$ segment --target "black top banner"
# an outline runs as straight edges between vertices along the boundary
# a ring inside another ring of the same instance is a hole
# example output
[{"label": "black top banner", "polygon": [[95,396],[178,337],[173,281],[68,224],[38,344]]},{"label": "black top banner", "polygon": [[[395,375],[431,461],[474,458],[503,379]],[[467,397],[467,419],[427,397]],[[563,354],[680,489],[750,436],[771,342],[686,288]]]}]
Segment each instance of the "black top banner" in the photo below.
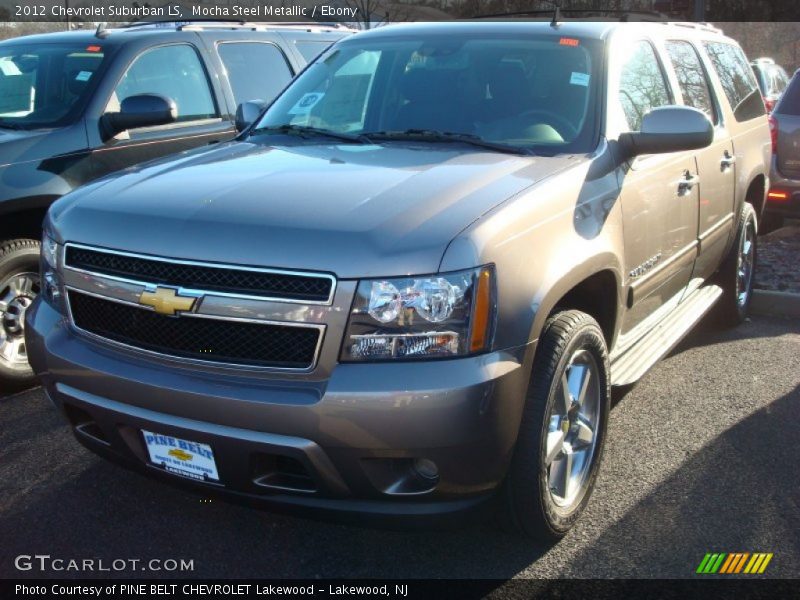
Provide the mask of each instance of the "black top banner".
[{"label": "black top banner", "polygon": [[344,23],[361,26],[408,21],[441,21],[480,18],[552,18],[557,4],[562,19],[607,19],[635,21],[672,20],[685,21],[800,21],[800,3],[775,0],[464,0],[139,0],[0,0],[0,21],[15,22],[37,21],[82,24],[115,23],[143,21],[185,21],[213,19],[254,22],[301,22]]}]

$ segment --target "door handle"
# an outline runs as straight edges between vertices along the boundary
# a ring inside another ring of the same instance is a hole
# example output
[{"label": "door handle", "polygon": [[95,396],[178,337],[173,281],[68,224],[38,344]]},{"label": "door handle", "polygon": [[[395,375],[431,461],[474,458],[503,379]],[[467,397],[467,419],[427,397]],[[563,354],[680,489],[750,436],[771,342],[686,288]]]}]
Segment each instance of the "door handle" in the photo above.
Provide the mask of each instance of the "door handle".
[{"label": "door handle", "polygon": [[736,160],[735,156],[731,156],[726,149],[723,159],[720,160],[721,169],[723,172],[731,168],[735,164]]},{"label": "door handle", "polygon": [[678,196],[682,197],[690,194],[695,185],[699,184],[701,178],[696,174],[692,174],[687,170],[685,170],[683,178],[678,181]]}]

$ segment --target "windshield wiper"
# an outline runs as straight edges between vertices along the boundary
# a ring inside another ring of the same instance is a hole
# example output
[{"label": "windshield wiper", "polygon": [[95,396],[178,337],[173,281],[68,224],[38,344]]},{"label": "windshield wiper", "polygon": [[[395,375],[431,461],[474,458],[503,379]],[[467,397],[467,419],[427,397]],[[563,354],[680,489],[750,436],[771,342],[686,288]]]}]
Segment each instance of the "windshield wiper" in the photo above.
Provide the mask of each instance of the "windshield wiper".
[{"label": "windshield wiper", "polygon": [[336,132],[324,129],[298,125],[287,124],[276,126],[269,126],[258,128],[253,130],[252,134],[261,134],[259,133],[296,134],[305,138],[317,136],[327,137],[343,141],[354,143],[372,143],[368,137],[363,135]]},{"label": "windshield wiper", "polygon": [[362,134],[371,140],[400,140],[462,143],[499,152],[524,155],[530,155],[534,153],[529,149],[502,143],[492,142],[473,134],[459,133],[427,129],[408,129],[401,131],[383,131],[371,132]]}]

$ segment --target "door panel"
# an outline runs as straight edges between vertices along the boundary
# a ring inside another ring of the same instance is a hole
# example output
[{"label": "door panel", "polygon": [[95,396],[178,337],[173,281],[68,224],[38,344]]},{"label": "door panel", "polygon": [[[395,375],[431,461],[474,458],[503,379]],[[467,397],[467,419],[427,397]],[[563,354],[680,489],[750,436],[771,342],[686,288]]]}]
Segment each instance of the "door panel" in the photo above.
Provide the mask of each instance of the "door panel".
[{"label": "door panel", "polygon": [[623,181],[621,198],[624,228],[626,271],[628,289],[627,300],[628,309],[623,326],[623,334],[629,332],[673,298],[677,298],[689,282],[697,253],[697,229],[699,192],[698,185],[688,187],[683,183],[687,173],[693,178],[697,171],[694,158],[686,153],[641,158],[626,175]]}]

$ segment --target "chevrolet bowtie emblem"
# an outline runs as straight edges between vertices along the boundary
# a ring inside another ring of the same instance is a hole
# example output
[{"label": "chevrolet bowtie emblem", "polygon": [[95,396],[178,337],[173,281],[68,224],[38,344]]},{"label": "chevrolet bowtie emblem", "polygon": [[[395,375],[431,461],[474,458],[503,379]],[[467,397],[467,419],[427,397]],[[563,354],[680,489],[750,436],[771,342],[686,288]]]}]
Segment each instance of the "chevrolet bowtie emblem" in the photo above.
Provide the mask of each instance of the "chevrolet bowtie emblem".
[{"label": "chevrolet bowtie emblem", "polygon": [[155,291],[150,291],[146,290],[139,296],[139,303],[145,306],[149,306],[153,308],[155,312],[163,315],[174,316],[179,312],[187,312],[193,309],[198,298],[191,296],[180,296],[177,290],[170,288],[157,287]]}]

